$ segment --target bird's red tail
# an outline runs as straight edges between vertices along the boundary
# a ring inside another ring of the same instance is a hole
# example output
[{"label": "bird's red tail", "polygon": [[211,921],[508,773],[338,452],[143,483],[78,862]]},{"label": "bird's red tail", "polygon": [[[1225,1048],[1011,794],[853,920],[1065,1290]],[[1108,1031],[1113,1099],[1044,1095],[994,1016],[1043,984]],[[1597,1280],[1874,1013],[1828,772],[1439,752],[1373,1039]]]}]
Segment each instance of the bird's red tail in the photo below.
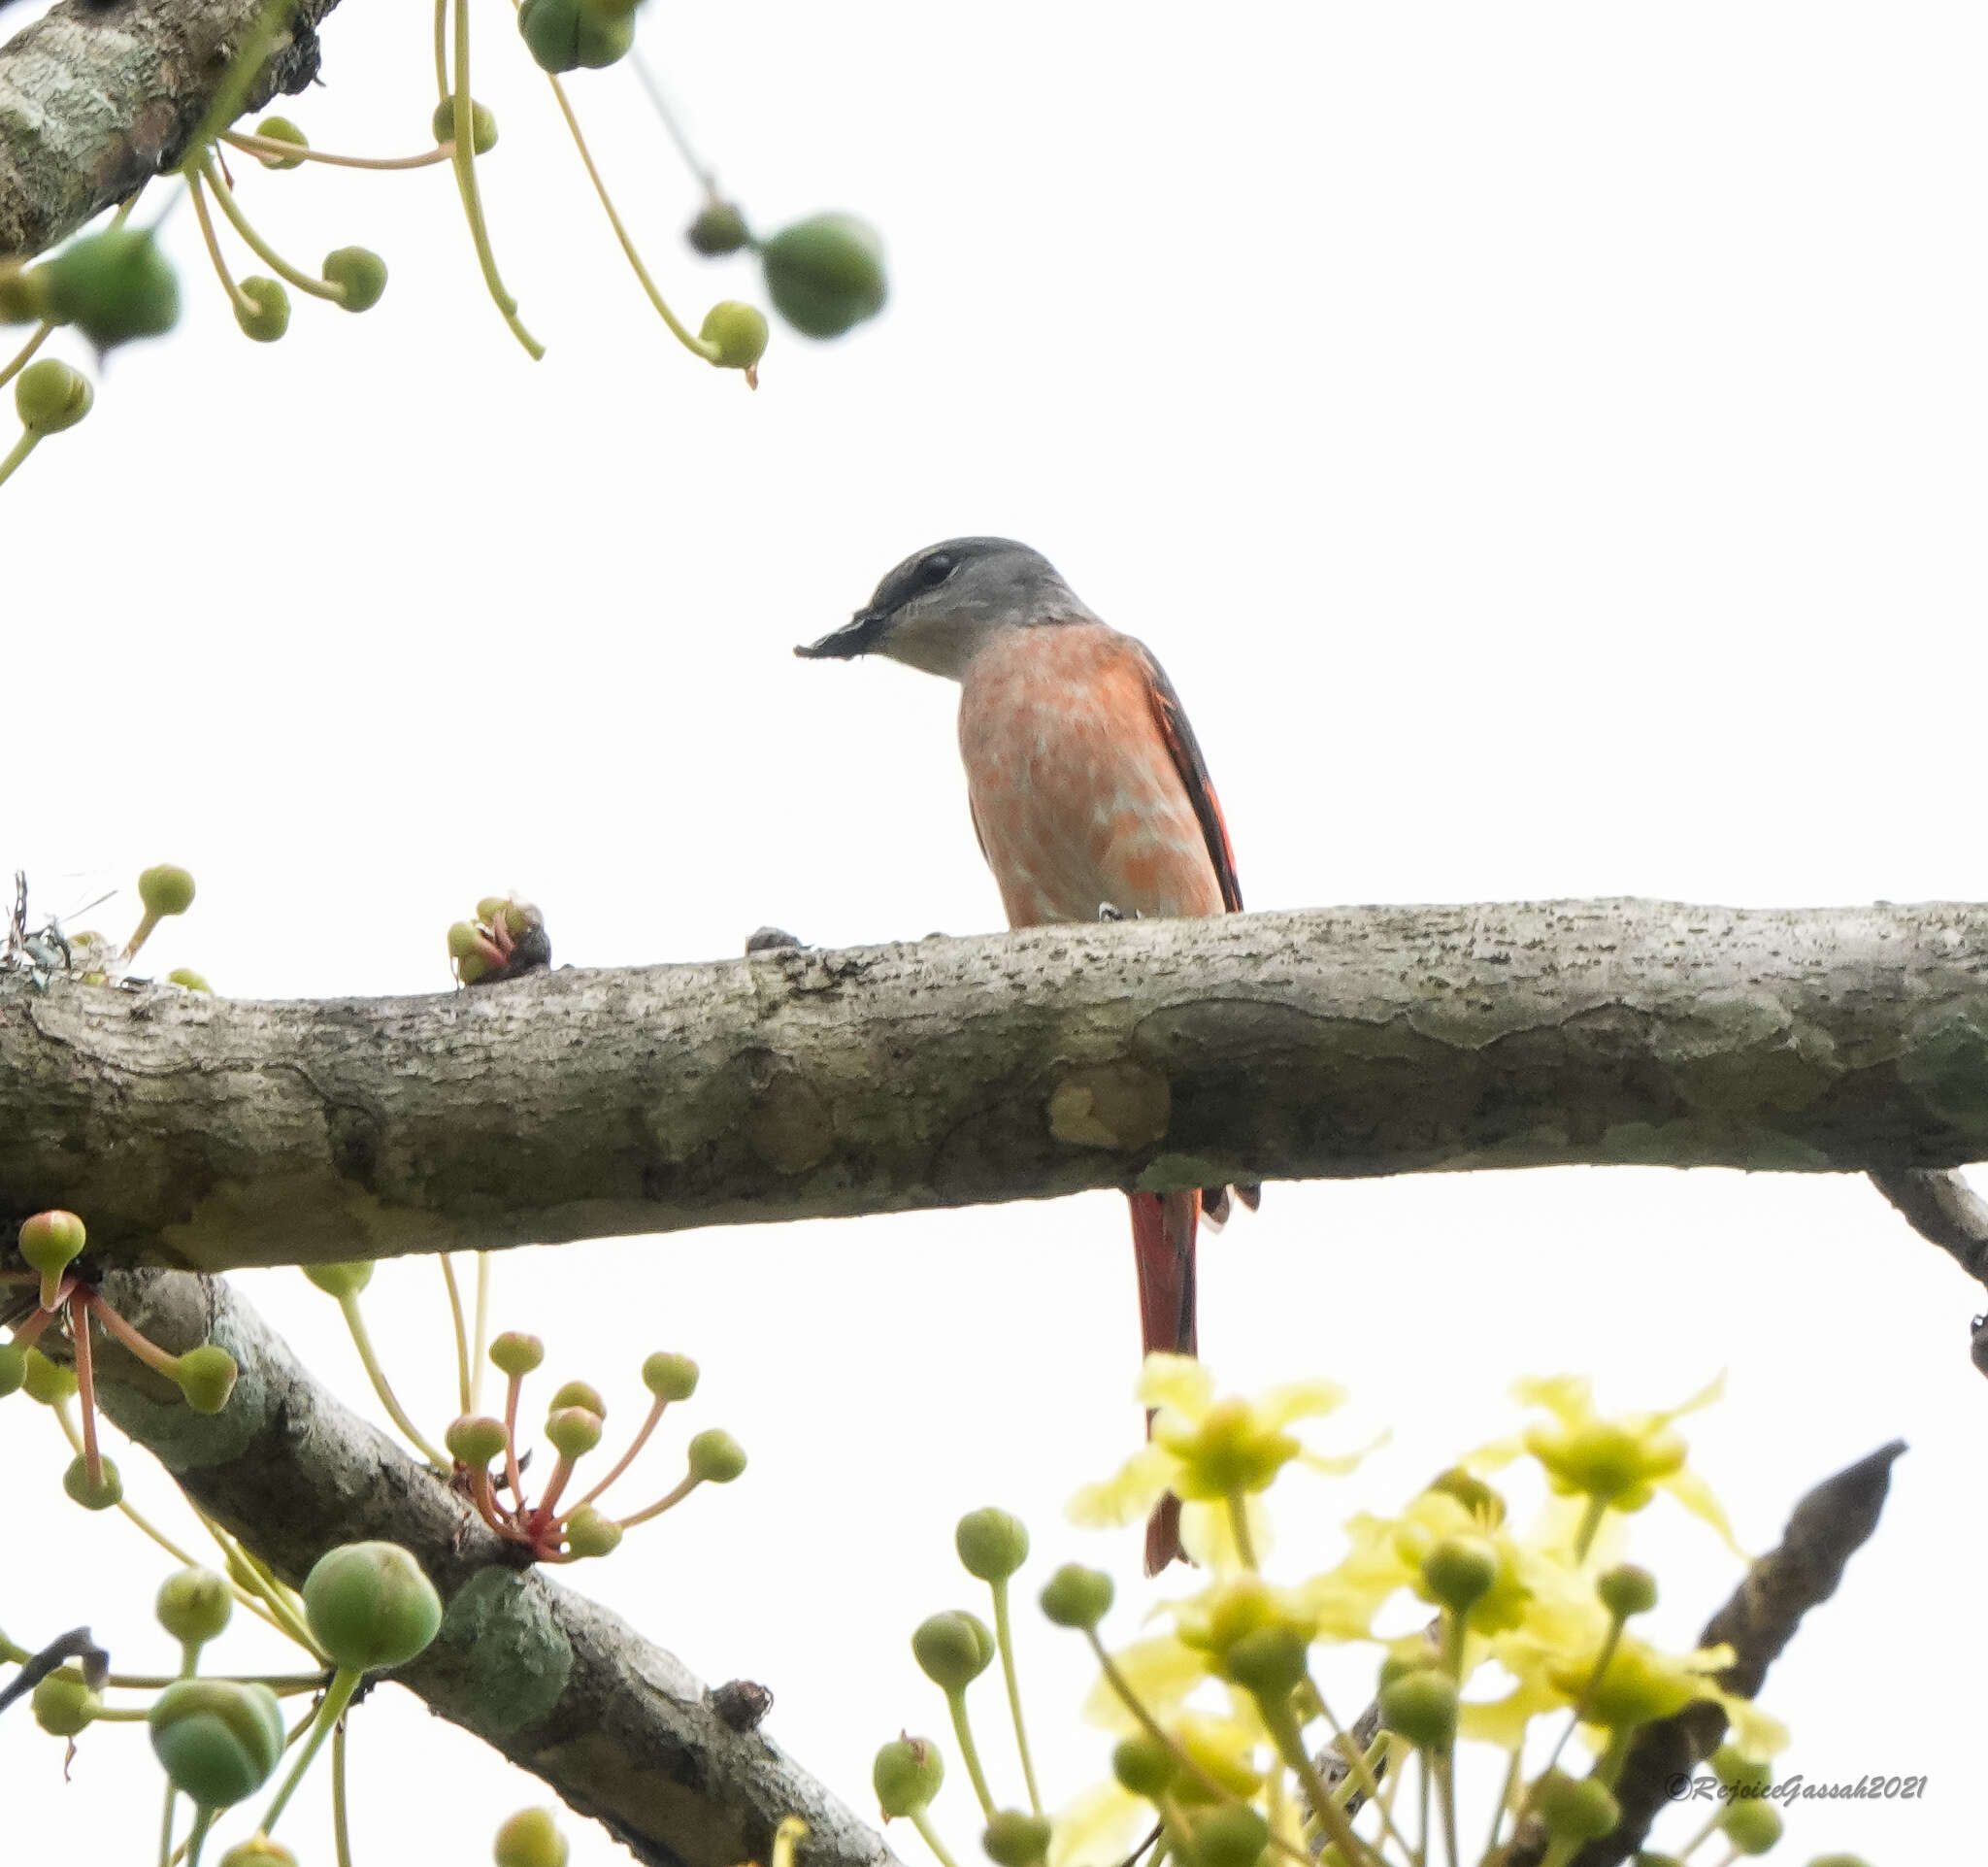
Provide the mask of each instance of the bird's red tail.
[{"label": "bird's red tail", "polygon": [[[1202,1194],[1192,1190],[1162,1195],[1146,1193],[1129,1194],[1140,1299],[1143,1350],[1194,1354],[1197,1347],[1195,1251]],[[1183,1559],[1179,1537],[1179,1500],[1170,1494],[1161,1501],[1148,1522],[1145,1557],[1146,1574],[1155,1576],[1173,1560]]]}]

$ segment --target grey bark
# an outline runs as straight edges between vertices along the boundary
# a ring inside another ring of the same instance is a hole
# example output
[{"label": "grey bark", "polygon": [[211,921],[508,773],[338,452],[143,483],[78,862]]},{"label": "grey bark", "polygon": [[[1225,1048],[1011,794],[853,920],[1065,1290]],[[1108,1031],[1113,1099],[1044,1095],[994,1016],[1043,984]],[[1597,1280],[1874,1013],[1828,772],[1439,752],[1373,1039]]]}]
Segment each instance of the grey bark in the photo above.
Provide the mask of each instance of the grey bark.
[{"label": "grey bark", "polygon": [[388,1677],[547,1784],[578,1812],[595,1817],[653,1867],[727,1867],[769,1858],[774,1827],[790,1813],[808,1821],[803,1867],[897,1867],[884,1842],[674,1658],[614,1617],[536,1569],[521,1570],[460,1496],[318,1384],[248,1305],[221,1282],[147,1270],[107,1277],[102,1293],[135,1325],[173,1352],[212,1338],[237,1357],[242,1373],[226,1409],[210,1418],[193,1414],[168,1385],[109,1343],[98,1353],[99,1397],[108,1416],[158,1457],[184,1491],[295,1586],[325,1549],[373,1537],[401,1543],[418,1558],[447,1604],[441,1636],[421,1658]]},{"label": "grey bark", "polygon": [[1071,927],[840,951],[772,949],[741,960],[637,970],[541,974],[461,994],[272,1004],[0,979],[0,1219],[57,1205],[85,1217],[97,1263],[215,1270],[1052,1196],[1094,1186],[1171,1188],[1235,1181],[1606,1162],[1930,1175],[1988,1155],[1988,908],[1962,904],[1762,912],[1608,901],[1319,911]]},{"label": "grey bark", "polygon": [[[30,256],[47,249],[180,160],[239,48],[262,11],[264,0],[114,0],[109,6],[67,0],[0,48],[0,257]],[[279,92],[300,92],[318,73],[316,26],[338,0],[295,0],[291,21],[249,87],[242,109],[254,111]]]}]

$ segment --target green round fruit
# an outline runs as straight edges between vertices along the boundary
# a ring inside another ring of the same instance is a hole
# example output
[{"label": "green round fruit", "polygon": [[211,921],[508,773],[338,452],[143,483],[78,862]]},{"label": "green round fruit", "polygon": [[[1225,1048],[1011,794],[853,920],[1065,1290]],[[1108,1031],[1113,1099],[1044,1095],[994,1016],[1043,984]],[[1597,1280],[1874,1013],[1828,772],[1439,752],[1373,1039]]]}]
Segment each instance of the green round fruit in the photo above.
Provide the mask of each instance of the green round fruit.
[{"label": "green round fruit", "polygon": [[657,1398],[675,1402],[686,1400],[694,1394],[700,1375],[698,1364],[688,1356],[661,1351],[648,1355],[642,1364],[642,1379],[648,1391]]},{"label": "green round fruit", "polygon": [[566,1409],[580,1409],[595,1416],[597,1419],[604,1420],[607,1410],[604,1400],[595,1387],[583,1381],[574,1380],[562,1384],[555,1391],[548,1405],[548,1412]]},{"label": "green round fruit", "polygon": [[303,1594],[308,1622],[315,1637],[336,1665],[348,1670],[371,1671],[402,1665],[424,1651],[439,1630],[443,1612],[439,1596],[414,1558],[397,1544],[366,1542],[338,1547],[319,1558],[306,1579]]},{"label": "green round fruit", "polygon": [[578,1558],[600,1558],[612,1553],[618,1546],[624,1534],[620,1524],[589,1505],[581,1505],[574,1511],[566,1525],[566,1546],[569,1552]]},{"label": "green round fruit", "polygon": [[520,1377],[533,1371],[542,1364],[546,1352],[542,1339],[524,1332],[507,1331],[500,1334],[491,1342],[488,1352],[490,1360],[500,1371],[511,1377]]},{"label": "green round fruit", "polygon": [[176,1379],[190,1410],[204,1416],[217,1415],[225,1408],[239,1375],[239,1365],[227,1351],[211,1343],[201,1345],[178,1357]]},{"label": "green round fruit", "polygon": [[340,306],[348,312],[362,313],[376,305],[382,294],[387,281],[387,268],[380,255],[362,247],[353,246],[337,250],[326,255],[321,267],[321,277],[341,290]]},{"label": "green round fruit", "polygon": [[86,1229],[83,1220],[75,1214],[57,1209],[34,1214],[19,1226],[17,1245],[22,1258],[39,1273],[58,1275],[83,1252],[86,1243]]},{"label": "green round fruit", "polygon": [[1196,1823],[1192,1835],[1194,1858],[1200,1867],[1252,1867],[1269,1842],[1269,1827],[1261,1814],[1246,1804],[1228,1804],[1212,1809]]},{"label": "green round fruit", "polygon": [[[472,100],[471,109],[473,152],[479,156],[488,153],[498,141],[498,130],[494,114],[483,104]],[[437,106],[431,119],[431,127],[437,144],[453,141],[455,131],[453,98],[444,98]]]},{"label": "green round fruit", "polygon": [[743,370],[752,369],[764,354],[770,334],[765,316],[751,305],[734,299],[716,303],[707,315],[700,329],[700,338],[717,350],[712,360],[716,367]]},{"label": "green round fruit", "polygon": [[195,883],[189,871],[177,865],[160,864],[143,871],[138,880],[138,894],[148,915],[162,917],[182,915],[189,909],[195,897]]},{"label": "green round fruit", "polygon": [[281,339],[287,330],[290,315],[290,303],[287,291],[279,280],[263,276],[251,276],[241,281],[238,288],[252,308],[247,312],[236,306],[236,319],[246,336],[258,343],[272,343]]},{"label": "green round fruit", "polygon": [[547,1417],[544,1429],[546,1438],[564,1460],[577,1460],[594,1450],[602,1437],[603,1423],[599,1416],[580,1406],[568,1406],[555,1409]]},{"label": "green round fruit", "polygon": [[501,1420],[485,1416],[462,1416],[452,1422],[444,1435],[444,1445],[453,1459],[472,1469],[484,1469],[505,1453],[510,1439]]},{"label": "green round fruit", "polygon": [[695,1435],[689,1443],[687,1450],[688,1468],[703,1483],[729,1484],[743,1474],[747,1462],[746,1453],[733,1437],[721,1429],[712,1428]]},{"label": "green round fruit", "polygon": [[175,1572],[160,1585],[155,1602],[155,1615],[162,1628],[173,1638],[183,1644],[203,1644],[219,1636],[231,1618],[234,1598],[224,1577],[195,1564]]},{"label": "green round fruit", "polygon": [[[308,138],[292,121],[280,116],[272,116],[262,119],[255,127],[254,134],[264,140],[287,144],[299,149],[308,149]],[[302,155],[280,156],[263,153],[256,158],[267,168],[274,170],[291,170],[302,166],[306,158]]]},{"label": "green round fruit", "polygon": [[48,263],[45,287],[49,312],[58,321],[72,323],[104,350],[133,339],[164,334],[177,323],[179,305],[177,276],[149,233],[125,226],[111,228],[74,241]]},{"label": "green round fruit", "polygon": [[616,63],[631,49],[634,33],[633,14],[617,18],[605,18],[579,0],[523,0],[517,15],[518,29],[535,61],[545,70],[555,75],[582,67],[597,69]]},{"label": "green round fruit", "polygon": [[569,1852],[568,1844],[556,1825],[552,1812],[543,1808],[526,1808],[512,1815],[498,1827],[493,1846],[493,1857],[496,1867],[565,1867]]},{"label": "green round fruit", "polygon": [[107,1457],[99,1457],[100,1482],[91,1483],[86,1457],[79,1453],[65,1470],[63,1484],[66,1494],[81,1507],[90,1511],[113,1509],[122,1498],[121,1477],[114,1461]]},{"label": "green round fruit", "polygon": [[822,214],[794,224],[768,240],[760,250],[765,279],[776,308],[794,328],[813,338],[837,337],[880,311],[888,294],[879,238],[866,222],[845,214]]},{"label": "green round fruit", "polygon": [[38,1725],[51,1736],[74,1738],[94,1718],[102,1708],[99,1693],[86,1683],[78,1667],[65,1665],[39,1680],[30,1697],[30,1710]]},{"label": "green round fruit", "polygon": [[41,436],[56,433],[78,424],[91,410],[94,391],[86,379],[69,365],[55,358],[45,358],[29,365],[15,381],[15,403],[17,416],[28,432]]},{"label": "green round fruit", "polygon": [[268,1780],[284,1751],[283,1717],[274,1692],[267,1685],[221,1680],[184,1679],[166,1686],[148,1714],[152,1747],[173,1784],[202,1808],[225,1808],[253,1793]]}]

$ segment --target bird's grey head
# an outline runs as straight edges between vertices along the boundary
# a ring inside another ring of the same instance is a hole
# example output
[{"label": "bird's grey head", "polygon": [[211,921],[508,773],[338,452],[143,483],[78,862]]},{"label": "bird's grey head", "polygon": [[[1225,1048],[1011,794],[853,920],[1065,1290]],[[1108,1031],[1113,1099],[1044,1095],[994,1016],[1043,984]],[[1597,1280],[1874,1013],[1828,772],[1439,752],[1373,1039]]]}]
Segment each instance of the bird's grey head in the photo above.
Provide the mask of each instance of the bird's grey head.
[{"label": "bird's grey head", "polygon": [[807,658],[845,658],[878,652],[924,671],[958,681],[981,646],[997,631],[1011,627],[1097,619],[1040,553],[1014,541],[988,536],[953,539],[913,553],[891,571],[847,625],[795,651]]}]

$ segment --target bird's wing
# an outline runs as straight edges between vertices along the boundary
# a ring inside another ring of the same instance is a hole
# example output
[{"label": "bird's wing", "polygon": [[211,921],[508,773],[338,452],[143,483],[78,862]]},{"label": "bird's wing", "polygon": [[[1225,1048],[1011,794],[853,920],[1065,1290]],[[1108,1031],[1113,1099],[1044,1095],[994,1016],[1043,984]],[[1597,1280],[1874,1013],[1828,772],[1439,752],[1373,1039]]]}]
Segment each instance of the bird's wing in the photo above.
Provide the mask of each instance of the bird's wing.
[{"label": "bird's wing", "polygon": [[1215,870],[1225,910],[1241,913],[1242,905],[1234,855],[1222,812],[1200,750],[1176,690],[1156,659],[1142,646],[1140,651],[1145,666],[1155,721],[1190,800]]}]

